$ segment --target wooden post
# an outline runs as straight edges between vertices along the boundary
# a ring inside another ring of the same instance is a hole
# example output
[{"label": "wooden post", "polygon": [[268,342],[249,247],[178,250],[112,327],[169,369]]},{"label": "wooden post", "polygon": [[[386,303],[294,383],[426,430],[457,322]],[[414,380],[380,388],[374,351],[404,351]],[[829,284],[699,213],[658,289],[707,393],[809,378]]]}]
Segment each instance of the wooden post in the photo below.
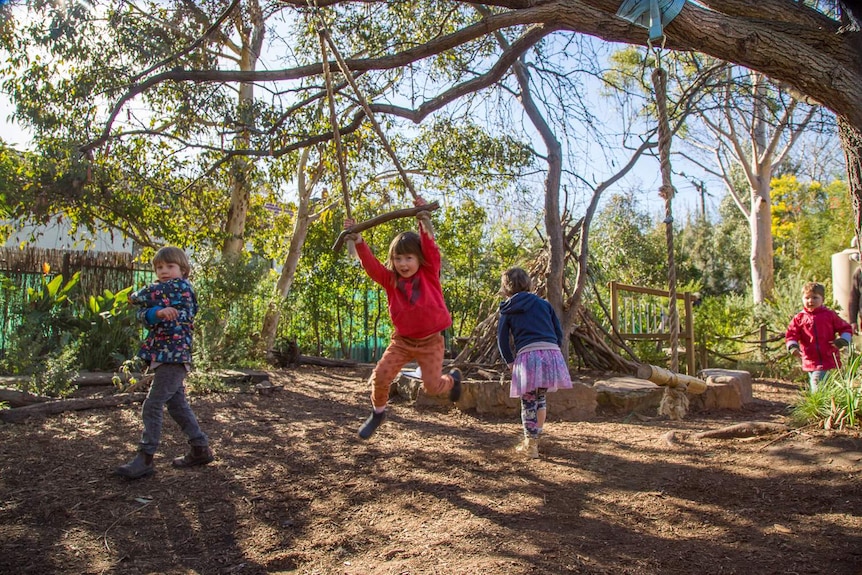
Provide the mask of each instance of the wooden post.
[{"label": "wooden post", "polygon": [[695,346],[693,320],[693,312],[692,297],[691,293],[687,292],[684,295],[685,325],[685,331],[686,353],[688,368],[688,375],[694,376],[696,373],[695,350]]},{"label": "wooden post", "polygon": [[611,319],[614,333],[619,331],[618,304],[617,282],[611,281],[609,285],[610,289],[611,297]]}]

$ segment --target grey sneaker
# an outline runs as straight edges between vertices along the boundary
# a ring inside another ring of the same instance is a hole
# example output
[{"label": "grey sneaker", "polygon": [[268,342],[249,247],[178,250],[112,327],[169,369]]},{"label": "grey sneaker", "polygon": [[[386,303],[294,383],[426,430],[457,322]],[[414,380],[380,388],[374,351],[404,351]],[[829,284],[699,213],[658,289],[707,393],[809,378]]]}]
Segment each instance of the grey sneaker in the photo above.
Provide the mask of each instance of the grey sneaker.
[{"label": "grey sneaker", "polygon": [[119,467],[115,470],[115,474],[130,479],[138,479],[150,475],[154,472],[153,455],[139,451],[134,459],[128,463]]},{"label": "grey sneaker", "polygon": [[451,402],[456,402],[460,399],[462,391],[462,375],[459,369],[453,369],[449,374],[453,379],[453,386],[449,393],[449,398]]},{"label": "grey sneaker", "polygon": [[385,411],[380,413],[374,412],[369,416],[360,428],[358,433],[360,438],[365,439],[369,439],[375,432],[381,423],[385,420],[386,413]]}]

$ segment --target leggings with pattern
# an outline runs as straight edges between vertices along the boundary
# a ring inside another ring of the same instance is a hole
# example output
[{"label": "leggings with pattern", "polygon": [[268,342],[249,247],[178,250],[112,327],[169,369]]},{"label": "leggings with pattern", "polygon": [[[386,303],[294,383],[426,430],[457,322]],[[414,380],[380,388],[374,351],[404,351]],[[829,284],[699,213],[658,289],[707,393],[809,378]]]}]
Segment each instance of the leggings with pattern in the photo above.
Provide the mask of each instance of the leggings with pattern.
[{"label": "leggings with pattern", "polygon": [[547,409],[546,394],[546,388],[539,388],[524,394],[521,398],[521,417],[523,424],[525,437],[536,439],[542,431],[538,424],[538,411]]}]

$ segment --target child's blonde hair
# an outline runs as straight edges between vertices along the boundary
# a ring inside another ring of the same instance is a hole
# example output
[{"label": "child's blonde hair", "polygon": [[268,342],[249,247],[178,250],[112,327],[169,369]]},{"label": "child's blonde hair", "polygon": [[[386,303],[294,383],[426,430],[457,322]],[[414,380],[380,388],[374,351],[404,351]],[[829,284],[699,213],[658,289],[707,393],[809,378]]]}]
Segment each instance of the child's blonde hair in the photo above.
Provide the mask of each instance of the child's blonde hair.
[{"label": "child's blonde hair", "polygon": [[825,289],[823,285],[817,282],[807,282],[802,289],[802,295],[803,297],[807,295],[812,294],[818,295],[825,298]]},{"label": "child's blonde hair", "polygon": [[523,268],[517,267],[513,267],[508,269],[502,274],[500,294],[505,297],[509,297],[520,292],[529,292],[532,288],[532,281],[528,274]]},{"label": "child's blonde hair", "polygon": [[158,263],[175,264],[179,266],[184,278],[188,278],[190,271],[190,262],[187,256],[183,250],[177,247],[169,246],[160,248],[153,258],[152,262],[154,269]]},{"label": "child's blonde hair", "polygon": [[425,259],[422,251],[420,235],[415,232],[409,231],[397,234],[389,245],[387,267],[394,272],[395,268],[394,260],[396,255],[415,255],[419,261],[420,267],[425,264]]}]

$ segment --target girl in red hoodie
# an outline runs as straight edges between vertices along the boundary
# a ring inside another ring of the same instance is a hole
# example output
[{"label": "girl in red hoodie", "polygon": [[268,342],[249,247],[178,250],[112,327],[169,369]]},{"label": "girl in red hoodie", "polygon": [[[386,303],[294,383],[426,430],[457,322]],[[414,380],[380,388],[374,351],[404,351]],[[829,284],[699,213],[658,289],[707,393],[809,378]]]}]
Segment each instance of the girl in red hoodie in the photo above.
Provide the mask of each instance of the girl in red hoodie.
[{"label": "girl in red hoodie", "polygon": [[802,293],[803,310],[795,315],[788,326],[785,336],[787,349],[793,355],[802,358],[802,369],[809,374],[809,385],[812,392],[816,392],[818,384],[826,375],[828,371],[840,366],[840,349],[849,345],[852,335],[852,326],[841,318],[836,312],[823,305],[825,297],[824,285],[814,282],[808,282],[803,286]]},{"label": "girl in red hoodie", "polygon": [[[359,234],[349,234],[346,239],[355,243],[357,254],[364,269],[370,278],[384,288],[387,295],[389,312],[394,328],[390,343],[374,369],[370,379],[373,411],[360,428],[359,435],[362,439],[370,438],[385,418],[391,384],[405,364],[415,360],[419,365],[424,390],[432,396],[447,393],[450,400],[456,402],[461,396],[461,372],[456,369],[443,376],[444,340],[442,332],[452,324],[451,315],[445,303],[440,282],[441,256],[435,241],[428,211],[421,211],[416,215],[420,233],[409,231],[398,234],[390,243],[386,266],[379,261]],[[422,198],[416,198],[415,206],[426,205]],[[354,224],[351,220],[345,220],[345,229]]]}]

